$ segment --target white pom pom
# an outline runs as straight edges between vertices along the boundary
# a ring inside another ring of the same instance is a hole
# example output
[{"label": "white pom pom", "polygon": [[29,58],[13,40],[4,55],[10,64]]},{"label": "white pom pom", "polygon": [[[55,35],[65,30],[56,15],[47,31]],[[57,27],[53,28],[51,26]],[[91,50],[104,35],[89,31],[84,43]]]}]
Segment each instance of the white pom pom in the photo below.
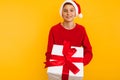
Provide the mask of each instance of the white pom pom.
[{"label": "white pom pom", "polygon": [[78,17],[83,18],[83,16],[81,12],[78,16]]}]

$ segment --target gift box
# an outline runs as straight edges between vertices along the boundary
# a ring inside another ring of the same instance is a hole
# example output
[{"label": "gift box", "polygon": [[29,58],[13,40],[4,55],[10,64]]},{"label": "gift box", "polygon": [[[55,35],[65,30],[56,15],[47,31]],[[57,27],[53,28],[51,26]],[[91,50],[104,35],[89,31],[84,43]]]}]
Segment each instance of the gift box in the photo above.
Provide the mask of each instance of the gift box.
[{"label": "gift box", "polygon": [[48,75],[48,80],[82,80],[84,72],[83,69],[83,48],[81,47],[70,46],[69,44],[65,45],[53,45],[53,47],[51,55],[52,55],[50,61],[45,64],[48,65],[47,73]]}]

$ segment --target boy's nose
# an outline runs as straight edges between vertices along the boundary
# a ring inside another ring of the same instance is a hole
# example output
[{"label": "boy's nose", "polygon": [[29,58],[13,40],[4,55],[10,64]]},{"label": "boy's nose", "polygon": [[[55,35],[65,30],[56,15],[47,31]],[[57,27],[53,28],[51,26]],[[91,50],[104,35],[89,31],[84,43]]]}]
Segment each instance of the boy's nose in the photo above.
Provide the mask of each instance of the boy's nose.
[{"label": "boy's nose", "polygon": [[70,14],[70,11],[68,11],[67,14]]}]

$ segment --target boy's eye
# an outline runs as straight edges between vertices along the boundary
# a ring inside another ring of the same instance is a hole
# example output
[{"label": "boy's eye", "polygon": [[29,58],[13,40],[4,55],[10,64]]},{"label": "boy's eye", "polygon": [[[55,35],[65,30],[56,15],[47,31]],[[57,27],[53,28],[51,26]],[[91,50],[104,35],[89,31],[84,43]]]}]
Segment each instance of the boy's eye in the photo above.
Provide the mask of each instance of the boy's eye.
[{"label": "boy's eye", "polygon": [[64,9],[63,12],[69,12],[67,11],[74,12],[74,10],[73,9],[69,10]]},{"label": "boy's eye", "polygon": [[70,10],[72,12],[75,10]]},{"label": "boy's eye", "polygon": [[65,9],[62,11],[66,12],[69,11]]}]

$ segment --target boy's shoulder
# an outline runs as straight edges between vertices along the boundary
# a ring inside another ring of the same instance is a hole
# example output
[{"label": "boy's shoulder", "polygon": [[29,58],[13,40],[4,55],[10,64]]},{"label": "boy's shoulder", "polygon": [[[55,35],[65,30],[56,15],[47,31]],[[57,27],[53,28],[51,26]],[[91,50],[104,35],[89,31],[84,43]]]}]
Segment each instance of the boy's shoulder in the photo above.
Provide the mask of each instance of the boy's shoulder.
[{"label": "boy's shoulder", "polygon": [[59,30],[59,29],[61,25],[62,24],[58,23],[54,25],[51,27],[51,30]]},{"label": "boy's shoulder", "polygon": [[80,29],[85,30],[85,27],[83,25],[76,23],[78,29]]}]

